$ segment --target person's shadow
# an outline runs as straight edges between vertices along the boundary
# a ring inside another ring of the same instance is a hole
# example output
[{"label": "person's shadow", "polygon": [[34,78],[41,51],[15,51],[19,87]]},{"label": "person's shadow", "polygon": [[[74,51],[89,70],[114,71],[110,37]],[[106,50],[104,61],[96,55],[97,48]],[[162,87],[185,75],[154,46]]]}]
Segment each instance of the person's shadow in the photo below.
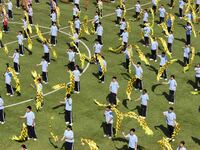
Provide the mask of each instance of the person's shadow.
[{"label": "person's shadow", "polygon": [[192,139],[196,144],[200,145],[200,139],[199,139],[195,137],[191,136]]},{"label": "person's shadow", "polygon": [[53,143],[51,139],[53,138],[49,138],[49,141],[52,146],[56,149],[59,147]]},{"label": "person's shadow", "polygon": [[194,81],[190,80],[188,80],[187,83],[188,84],[192,86],[194,89],[196,85]]},{"label": "person's shadow", "polygon": [[184,66],[184,62],[180,60],[177,60],[177,63],[183,67]]},{"label": "person's shadow", "polygon": [[155,89],[159,86],[163,84],[159,83],[157,84],[152,85],[151,89],[153,93],[154,92],[155,94]]},{"label": "person's shadow", "polygon": [[157,130],[160,129],[165,135],[165,136],[169,137],[169,133],[167,128],[162,125],[157,125],[159,126],[155,126],[153,127]]},{"label": "person's shadow", "polygon": [[169,100],[169,94],[167,92],[163,92],[162,94],[165,98],[168,102]]},{"label": "person's shadow", "polygon": [[128,99],[124,99],[122,102],[123,106],[128,109],[128,103],[126,103],[130,100]]},{"label": "person's shadow", "polygon": [[142,115],[141,114],[141,107],[140,106],[136,106],[135,108],[130,111],[132,111],[137,110],[138,114]]}]

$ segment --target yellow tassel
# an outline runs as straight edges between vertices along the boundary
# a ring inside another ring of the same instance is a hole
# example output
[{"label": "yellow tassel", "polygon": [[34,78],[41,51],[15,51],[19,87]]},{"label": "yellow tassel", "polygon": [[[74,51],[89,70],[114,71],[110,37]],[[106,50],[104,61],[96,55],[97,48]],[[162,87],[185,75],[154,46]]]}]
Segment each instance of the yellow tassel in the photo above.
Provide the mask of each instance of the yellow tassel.
[{"label": "yellow tassel", "polygon": [[163,150],[173,150],[171,145],[167,139],[163,137],[162,139],[158,141],[158,142]]},{"label": "yellow tassel", "polygon": [[28,131],[27,127],[25,123],[23,123],[23,124],[20,135],[18,136],[14,136],[16,135],[12,136],[11,140],[20,141],[18,142],[23,142],[27,140],[28,138]]},{"label": "yellow tassel", "polygon": [[106,71],[106,66],[104,65],[104,61],[102,57],[100,56],[102,55],[97,55],[97,60],[99,61],[101,68],[102,72],[102,76],[100,78],[104,75],[107,70]]},{"label": "yellow tassel", "polygon": [[14,69],[10,67],[8,67],[8,69],[11,73],[15,82],[15,86],[16,90],[17,93],[21,93],[21,90],[19,78],[18,78],[16,73]]},{"label": "yellow tassel", "polygon": [[29,37],[28,39],[28,48],[31,52],[32,48],[32,41]]},{"label": "yellow tassel", "polygon": [[81,138],[81,141],[82,145],[88,144],[88,145],[90,149],[91,150],[99,150],[98,146],[97,145],[93,140],[89,139],[85,139]]},{"label": "yellow tassel", "polygon": [[188,65],[184,67],[183,70],[184,73],[188,71],[190,68],[190,67],[192,64],[194,60],[195,56],[195,48],[193,47],[191,47],[191,55],[190,62],[191,63],[187,64]]},{"label": "yellow tassel", "polygon": [[165,40],[161,37],[156,38],[160,41],[163,47],[164,52],[171,58],[172,58],[172,56],[167,46],[167,44]]},{"label": "yellow tassel", "polygon": [[0,41],[1,41],[3,37],[3,33],[1,29],[0,31]]},{"label": "yellow tassel", "polygon": [[134,47],[135,47],[141,61],[143,61],[146,65],[150,65],[149,61],[148,60],[142,51],[139,47],[138,45],[134,45]]},{"label": "yellow tassel", "polygon": [[167,36],[169,35],[169,32],[168,32],[166,24],[164,22],[160,24],[161,27]]},{"label": "yellow tassel", "polygon": [[126,94],[128,99],[131,100],[131,94],[134,82],[136,81],[136,77],[134,75],[128,82],[127,89],[126,90]]},{"label": "yellow tassel", "polygon": [[4,45],[4,48],[3,49],[6,55],[8,55],[8,51],[9,53],[7,46],[8,45]]}]

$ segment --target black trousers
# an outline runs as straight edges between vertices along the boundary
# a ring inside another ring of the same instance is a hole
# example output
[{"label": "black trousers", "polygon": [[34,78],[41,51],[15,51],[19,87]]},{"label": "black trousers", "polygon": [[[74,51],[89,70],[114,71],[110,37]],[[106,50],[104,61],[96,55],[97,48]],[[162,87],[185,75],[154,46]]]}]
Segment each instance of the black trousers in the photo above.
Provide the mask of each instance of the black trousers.
[{"label": "black trousers", "polygon": [[167,27],[168,32],[172,31],[171,30],[171,27]]},{"label": "black trousers", "polygon": [[144,37],[144,42],[147,47],[149,44],[149,37]]},{"label": "black trousers", "polygon": [[140,13],[139,12],[135,12],[135,18],[137,19]]},{"label": "black trousers", "polygon": [[112,124],[108,123],[106,123],[105,126],[105,135],[109,135],[107,136],[112,137],[113,133],[113,131]]},{"label": "black trousers", "polygon": [[14,69],[18,74],[20,72],[20,68],[19,64],[14,62]]},{"label": "black trousers", "polygon": [[79,34],[80,29],[76,28],[75,29],[76,33]]},{"label": "black trousers", "polygon": [[123,29],[120,29],[119,35],[120,35],[125,31]]},{"label": "black trousers", "polygon": [[70,70],[73,71],[75,70],[75,63],[73,62],[69,62],[68,65],[67,65]]},{"label": "black trousers", "polygon": [[51,36],[51,44],[55,45],[56,43],[56,36]]},{"label": "black trousers", "polygon": [[141,114],[139,114],[143,117],[146,117],[147,106],[141,104]]},{"label": "black trousers", "polygon": [[35,0],[35,3],[39,3],[39,0]]},{"label": "black trousers", "polygon": [[45,60],[49,63],[50,61],[50,57],[49,53],[44,53]]},{"label": "black trousers", "polygon": [[191,42],[191,35],[187,35],[186,33],[186,44],[189,44],[190,46]]},{"label": "black trousers", "polygon": [[153,5],[152,8],[154,12],[155,13],[156,13],[157,7],[156,5]]},{"label": "black trousers", "polygon": [[79,10],[80,12],[80,9],[79,4],[75,3],[75,5]]},{"label": "black trousers", "polygon": [[[167,78],[167,75],[166,68],[161,76],[162,77],[165,79]],[[162,67],[161,65],[160,67]]]},{"label": "black trousers", "polygon": [[99,23],[95,23],[94,25],[95,29],[96,32],[98,25],[98,24]]},{"label": "black trousers", "polygon": [[173,102],[174,104],[175,91],[171,90],[169,90],[169,102]]},{"label": "black trousers", "polygon": [[80,81],[75,81],[75,86],[74,91],[79,92],[80,92]]},{"label": "black trousers", "polygon": [[173,7],[174,1],[175,0],[171,0],[170,3],[170,7]]},{"label": "black trousers", "polygon": [[171,53],[172,51],[172,43],[168,43],[167,46],[167,47]]},{"label": "black trousers", "polygon": [[101,45],[103,44],[102,41],[102,36],[98,35],[97,34],[97,39]]},{"label": "black trousers", "polygon": [[186,65],[189,64],[189,58],[185,57],[183,58],[184,66],[188,66]]},{"label": "black trousers", "polygon": [[183,17],[183,9],[179,8],[179,17]]},{"label": "black trousers", "polygon": [[32,26],[33,22],[32,16],[29,15],[28,17],[29,21],[29,25],[30,23]]},{"label": "black trousers", "polygon": [[73,143],[69,142],[65,142],[65,150],[73,150]]},{"label": "black trousers", "polygon": [[125,66],[128,72],[129,72],[129,68],[130,60],[128,59],[126,59],[126,66]]},{"label": "black trousers", "polygon": [[168,126],[169,136],[169,138],[171,138],[173,134],[174,130],[174,127],[170,125],[166,125]]},{"label": "black trousers", "polygon": [[116,105],[117,104],[116,95],[116,93],[112,93],[112,91],[109,95],[109,102],[112,106],[113,104]]},{"label": "black trousers", "polygon": [[116,24],[120,24],[121,17],[117,17],[116,22]]},{"label": "black trousers", "polygon": [[130,148],[129,146],[128,150],[136,150],[134,148]]},{"label": "black trousers", "polygon": [[9,93],[11,95],[15,94],[14,93],[12,85],[6,84],[7,93]]},{"label": "black trousers", "polygon": [[138,78],[137,77],[135,84],[135,88],[141,90],[142,90],[142,80]]},{"label": "black trousers", "polygon": [[8,16],[9,18],[13,18],[13,14],[12,10],[8,10]]},{"label": "black trousers", "polygon": [[8,25],[3,25],[3,30],[7,32],[8,30]]},{"label": "black trousers", "polygon": [[28,137],[31,138],[37,138],[34,127],[32,126],[28,126],[27,124],[28,133]]},{"label": "black trousers", "polygon": [[198,90],[200,83],[200,77],[195,77],[196,90],[197,88]]},{"label": "black trousers", "polygon": [[21,56],[22,55],[24,55],[24,46],[19,44],[19,48]]},{"label": "black trousers", "polygon": [[157,60],[157,57],[156,50],[151,50],[151,57],[153,60]]},{"label": "black trousers", "polygon": [[5,122],[5,114],[4,109],[1,109],[0,112],[0,122]]},{"label": "black trousers", "polygon": [[69,122],[71,125],[72,121],[72,111],[65,110],[65,122]]},{"label": "black trousers", "polygon": [[47,72],[42,72],[42,80],[46,82],[48,82],[48,79]]},{"label": "black trousers", "polygon": [[98,72],[99,76],[99,80],[102,82],[104,82],[104,76],[102,72],[100,71]]},{"label": "black trousers", "polygon": [[160,17],[160,24],[164,22],[164,17]]},{"label": "black trousers", "polygon": [[16,5],[19,9],[20,5],[20,0],[16,0]]}]

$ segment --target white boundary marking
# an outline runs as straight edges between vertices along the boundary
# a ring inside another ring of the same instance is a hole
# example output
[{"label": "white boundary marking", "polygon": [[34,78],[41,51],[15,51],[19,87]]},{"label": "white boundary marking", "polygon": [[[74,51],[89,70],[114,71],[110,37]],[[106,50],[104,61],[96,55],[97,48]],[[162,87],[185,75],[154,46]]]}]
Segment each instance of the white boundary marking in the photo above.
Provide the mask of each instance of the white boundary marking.
[{"label": "white boundary marking", "polygon": [[[30,99],[16,103],[5,106],[5,108],[7,108],[19,105],[25,103],[29,102],[35,99]],[[63,31],[61,31],[61,30],[69,28],[69,26],[64,27],[60,28],[60,31],[59,32],[69,36],[71,36],[71,35]],[[91,57],[91,53],[88,47],[84,42],[80,40],[80,41],[86,48],[88,52],[90,58]],[[56,92],[57,91],[61,89],[58,89],[51,91],[43,95],[46,96]],[[108,17],[116,14],[114,13],[110,13],[108,14],[103,16],[102,18]],[[17,42],[17,40],[15,41],[13,41],[5,44],[5,45],[9,45]],[[90,64],[88,62],[87,65],[83,71],[83,73],[86,71]],[[147,2],[149,3],[142,4],[141,6],[145,6],[151,4],[151,2]],[[127,9],[127,11],[135,9],[135,7],[131,7]],[[42,26],[38,26],[42,28],[51,29],[48,27]],[[10,23],[17,24],[21,24],[23,23],[15,22],[11,22]],[[32,35],[34,36],[30,36],[33,38],[37,37],[39,35]],[[44,35],[50,33],[48,32],[43,32],[45,33],[41,33]],[[90,21],[94,20],[92,19],[88,20]]]}]

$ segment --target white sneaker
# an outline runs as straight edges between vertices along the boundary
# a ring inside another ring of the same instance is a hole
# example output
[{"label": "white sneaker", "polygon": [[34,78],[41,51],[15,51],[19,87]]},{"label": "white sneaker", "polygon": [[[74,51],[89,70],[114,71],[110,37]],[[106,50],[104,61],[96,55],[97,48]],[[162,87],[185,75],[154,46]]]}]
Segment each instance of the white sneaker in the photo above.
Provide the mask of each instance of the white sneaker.
[{"label": "white sneaker", "polygon": [[176,139],[172,139],[172,142],[176,141],[174,140]]},{"label": "white sneaker", "polygon": [[65,122],[67,126],[69,123],[69,122]]},{"label": "white sneaker", "polygon": [[154,61],[157,62],[157,60]]},{"label": "white sneaker", "polygon": [[37,141],[37,138],[32,139],[35,141]]},{"label": "white sneaker", "polygon": [[104,137],[107,137],[107,135],[104,135]]},{"label": "white sneaker", "polygon": [[198,91],[198,89],[195,89],[195,91]]},{"label": "white sneaker", "polygon": [[4,122],[0,122],[2,125],[6,123]]},{"label": "white sneaker", "polygon": [[163,79],[166,81],[167,79],[168,78]]},{"label": "white sneaker", "polygon": [[112,139],[112,137],[110,136],[107,138]]},{"label": "white sneaker", "polygon": [[13,97],[15,95],[10,95],[10,97]]},{"label": "white sneaker", "polygon": [[73,123],[68,124],[71,126],[73,126]]}]

